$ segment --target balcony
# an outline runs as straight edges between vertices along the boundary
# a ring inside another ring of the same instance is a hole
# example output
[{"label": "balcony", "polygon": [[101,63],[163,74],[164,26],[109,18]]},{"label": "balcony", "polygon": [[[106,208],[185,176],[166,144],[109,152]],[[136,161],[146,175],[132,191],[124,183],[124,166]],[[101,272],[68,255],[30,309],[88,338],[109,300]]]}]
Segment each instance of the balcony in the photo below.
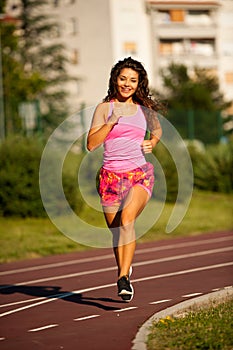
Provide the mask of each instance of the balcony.
[{"label": "balcony", "polygon": [[160,64],[165,65],[175,61],[184,63],[185,64],[194,64],[200,66],[205,66],[212,67],[216,66],[217,62],[217,55],[215,41],[214,39],[205,39],[201,40],[189,38],[189,39],[177,39],[160,39],[158,42],[158,52]]},{"label": "balcony", "polygon": [[176,38],[174,37],[187,38],[193,37],[200,38],[213,38],[218,34],[216,29],[217,25],[216,19],[215,12],[210,10],[171,9],[169,10],[158,10],[154,12],[153,17],[153,25],[156,35],[160,38]]}]

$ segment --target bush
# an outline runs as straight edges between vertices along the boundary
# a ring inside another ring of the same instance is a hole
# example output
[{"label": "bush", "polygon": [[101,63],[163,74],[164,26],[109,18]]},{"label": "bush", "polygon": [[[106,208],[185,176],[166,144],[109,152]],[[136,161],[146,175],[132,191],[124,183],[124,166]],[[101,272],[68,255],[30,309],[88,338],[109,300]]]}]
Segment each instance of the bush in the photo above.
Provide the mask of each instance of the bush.
[{"label": "bush", "polygon": [[[161,173],[155,163],[154,165],[155,171],[155,185],[153,191],[153,196],[159,200],[163,200],[164,196],[164,191],[167,190],[166,197],[167,202],[175,202],[177,197],[178,191],[178,176],[176,166],[168,150],[161,144],[159,144],[154,151],[155,156],[159,163],[161,167],[163,173]],[[163,176],[165,176],[166,186],[165,190],[161,185],[161,181]]]},{"label": "bush", "polygon": [[193,164],[194,174],[194,183],[196,188],[203,190],[226,193],[230,193],[233,192],[233,142],[230,142],[226,144],[221,144],[209,146],[203,151],[198,150],[191,146],[189,148],[190,153]]},{"label": "bush", "polygon": [[[39,169],[41,156],[43,149],[43,145],[35,139],[18,136],[7,140],[0,146],[0,215],[5,216],[36,217],[42,217],[46,215],[42,202],[39,187]],[[78,203],[75,190],[75,180],[70,175],[64,174],[63,179],[64,192],[72,208],[75,209],[77,203]],[[59,198],[57,198],[57,203],[59,203]]]},{"label": "bush", "polygon": [[172,202],[178,201],[180,203],[184,201],[189,197],[193,187],[192,168],[192,164],[190,159],[186,148],[182,142],[179,146],[179,143],[174,150],[173,154],[170,154],[169,150],[163,144],[159,144],[154,150],[154,154],[159,164],[154,164],[155,170],[155,184],[153,192],[153,196],[158,199],[161,200],[167,199],[165,201]]}]

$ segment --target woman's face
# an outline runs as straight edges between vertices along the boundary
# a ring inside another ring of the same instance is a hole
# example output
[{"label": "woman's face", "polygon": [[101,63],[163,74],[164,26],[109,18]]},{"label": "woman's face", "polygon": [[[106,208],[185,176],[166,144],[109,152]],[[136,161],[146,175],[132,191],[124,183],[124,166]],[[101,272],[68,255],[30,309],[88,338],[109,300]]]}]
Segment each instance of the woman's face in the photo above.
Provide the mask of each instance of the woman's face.
[{"label": "woman's face", "polygon": [[132,99],[133,94],[136,92],[138,86],[139,78],[139,73],[134,70],[130,68],[123,68],[117,78],[117,87],[118,95],[117,97],[119,101],[130,102]]}]

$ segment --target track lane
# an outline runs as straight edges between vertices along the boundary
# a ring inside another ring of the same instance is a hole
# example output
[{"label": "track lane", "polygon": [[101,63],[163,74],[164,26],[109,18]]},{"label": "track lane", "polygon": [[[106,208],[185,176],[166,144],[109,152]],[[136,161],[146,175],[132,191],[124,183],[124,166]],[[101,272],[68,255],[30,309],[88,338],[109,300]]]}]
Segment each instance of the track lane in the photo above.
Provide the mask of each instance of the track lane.
[{"label": "track lane", "polygon": [[[10,314],[0,320],[1,324],[0,345],[2,349],[19,349],[18,344],[24,344],[24,349],[58,349],[62,347],[66,349],[71,349],[75,346],[79,349],[112,349],[129,350],[138,326],[155,312],[184,300],[185,295],[193,295],[193,293],[208,293],[213,289],[226,287],[232,284],[232,265],[225,264],[232,261],[232,252],[229,248],[232,234],[226,233],[193,237],[189,239],[178,239],[167,242],[157,242],[138,246],[138,251],[145,250],[135,255],[135,265],[133,279],[136,292],[134,300],[129,304],[122,303],[116,295],[114,264],[113,256],[98,261],[82,263],[83,272],[93,267],[102,268],[102,263],[112,264],[113,270],[54,281],[48,284],[41,283],[20,287],[24,289],[7,294],[2,294],[1,300],[7,302],[24,302],[23,297],[30,300],[25,306],[48,300],[48,302]],[[52,268],[40,268],[36,270],[24,272],[22,277],[16,273],[9,275],[1,276],[1,280],[16,277],[16,281],[28,281],[32,277],[41,277],[48,276],[45,270],[49,270],[51,276]],[[68,292],[67,296],[63,298],[56,297],[54,301],[50,301],[48,293],[50,287],[51,294],[55,290],[62,294]],[[180,255],[191,254],[197,255],[169,261],[175,252]],[[10,311],[22,306],[21,304],[0,308],[0,313]],[[147,260],[153,260],[153,257],[162,261],[156,263],[144,264]],[[194,270],[188,273],[177,274],[178,271]],[[31,262],[24,263],[24,268],[30,267]],[[215,250],[215,253],[205,254],[207,250]],[[60,271],[60,267],[54,267],[54,272]],[[209,243],[196,244],[202,240]],[[87,258],[85,254],[81,254],[81,259]],[[101,256],[95,251],[94,257]],[[8,265],[12,272],[12,264]],[[78,266],[75,263],[68,266]],[[77,292],[71,294],[72,290]],[[50,264],[54,264],[51,259]],[[38,301],[42,297],[46,298]],[[92,335],[90,340],[90,330]]]}]

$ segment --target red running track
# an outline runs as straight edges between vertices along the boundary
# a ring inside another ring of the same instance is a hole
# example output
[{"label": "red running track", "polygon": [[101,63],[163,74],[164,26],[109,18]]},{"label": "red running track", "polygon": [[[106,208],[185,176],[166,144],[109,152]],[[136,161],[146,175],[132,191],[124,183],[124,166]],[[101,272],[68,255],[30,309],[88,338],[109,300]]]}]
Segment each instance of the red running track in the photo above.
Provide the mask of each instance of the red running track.
[{"label": "red running track", "polygon": [[97,249],[86,252],[69,254],[1,265],[0,277],[1,281],[0,291],[1,295],[0,312],[0,350],[35,350],[39,349],[46,350],[64,349],[69,350],[130,350],[135,336],[139,327],[156,312],[190,298],[233,285],[233,232],[220,232],[179,239],[172,239],[138,245],[134,259],[132,281],[135,291],[135,297],[131,303],[124,303],[117,297],[116,280],[116,271],[114,257],[110,249]]}]

